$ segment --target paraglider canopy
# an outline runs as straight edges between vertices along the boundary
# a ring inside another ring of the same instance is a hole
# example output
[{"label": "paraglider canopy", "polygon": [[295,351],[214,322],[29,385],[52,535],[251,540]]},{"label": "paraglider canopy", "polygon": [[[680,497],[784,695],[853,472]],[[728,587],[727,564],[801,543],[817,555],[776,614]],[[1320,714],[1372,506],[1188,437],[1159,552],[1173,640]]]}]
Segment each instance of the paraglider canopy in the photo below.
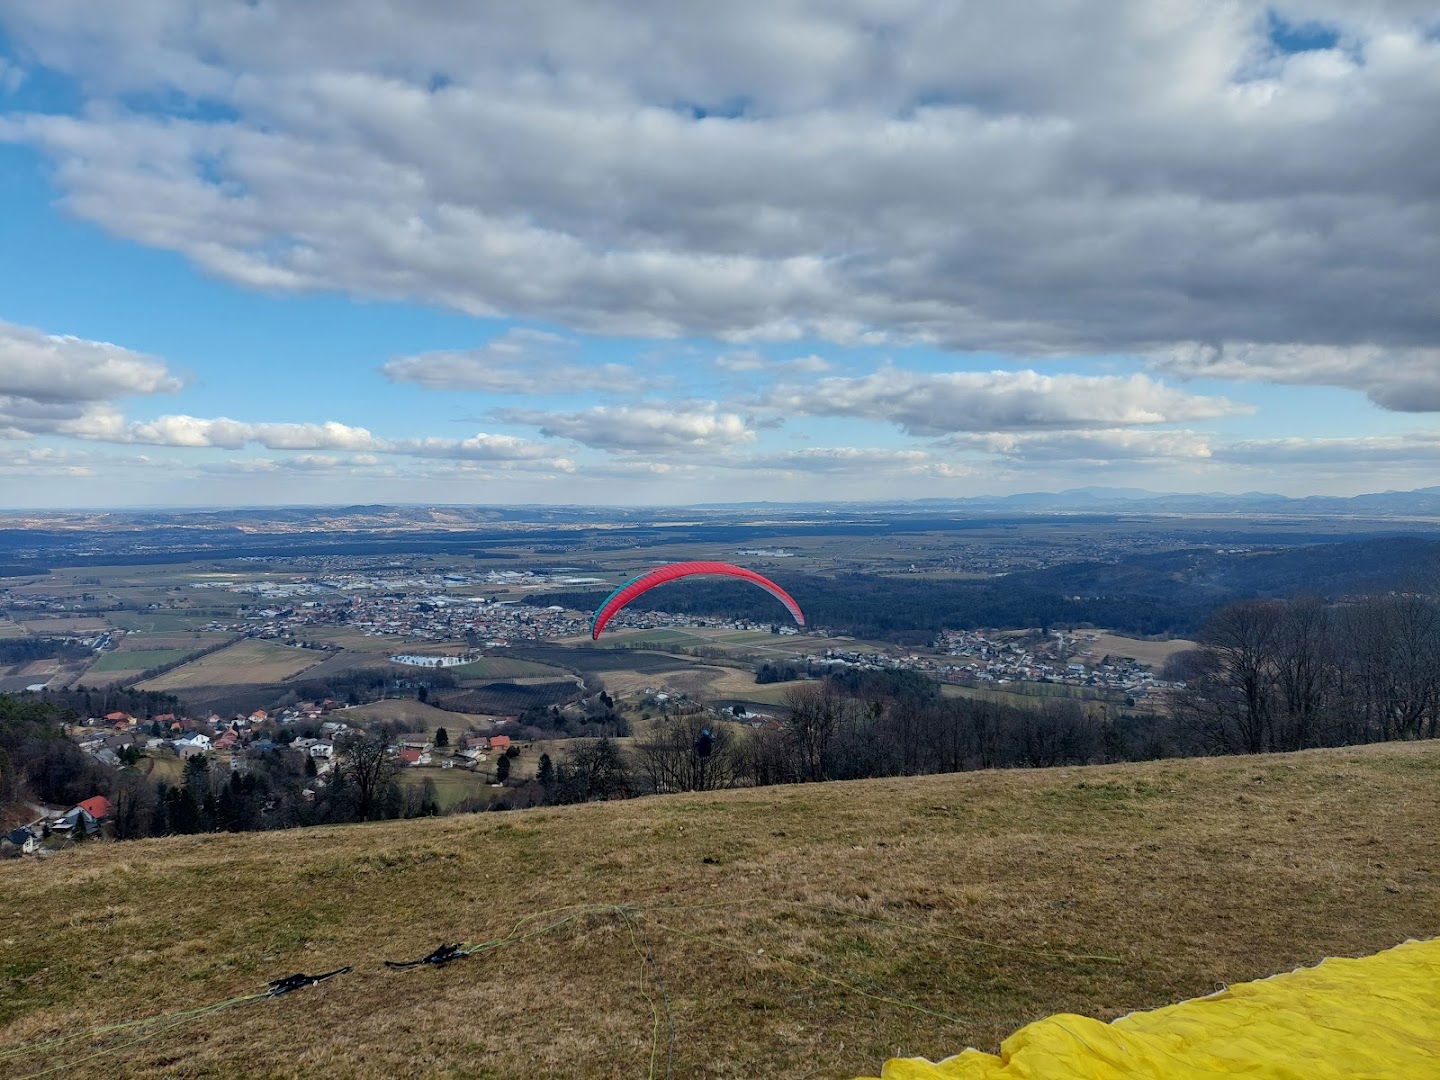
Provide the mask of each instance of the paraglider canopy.
[{"label": "paraglider canopy", "polygon": [[694,561],[669,564],[635,578],[616,589],[597,609],[592,619],[592,639],[597,639],[610,619],[634,598],[656,586],[680,578],[699,575],[714,575],[734,577],[751,582],[764,589],[783,603],[799,626],[805,626],[805,618],[797,603],[790,595],[769,579],[753,571],[727,563],[704,561]]}]

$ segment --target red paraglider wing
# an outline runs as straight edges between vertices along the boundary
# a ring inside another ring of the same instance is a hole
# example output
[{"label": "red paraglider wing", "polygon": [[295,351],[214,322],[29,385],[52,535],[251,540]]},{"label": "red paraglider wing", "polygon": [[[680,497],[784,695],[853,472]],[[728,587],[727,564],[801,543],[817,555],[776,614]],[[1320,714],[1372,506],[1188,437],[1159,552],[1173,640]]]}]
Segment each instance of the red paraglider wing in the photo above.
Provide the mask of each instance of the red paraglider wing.
[{"label": "red paraglider wing", "polygon": [[784,590],[764,576],[750,570],[727,563],[703,561],[669,564],[635,578],[616,589],[596,611],[592,619],[592,639],[597,639],[610,619],[635,597],[658,585],[680,578],[697,575],[718,575],[734,577],[749,581],[764,589],[783,603],[799,626],[805,626],[805,617],[795,600]]}]

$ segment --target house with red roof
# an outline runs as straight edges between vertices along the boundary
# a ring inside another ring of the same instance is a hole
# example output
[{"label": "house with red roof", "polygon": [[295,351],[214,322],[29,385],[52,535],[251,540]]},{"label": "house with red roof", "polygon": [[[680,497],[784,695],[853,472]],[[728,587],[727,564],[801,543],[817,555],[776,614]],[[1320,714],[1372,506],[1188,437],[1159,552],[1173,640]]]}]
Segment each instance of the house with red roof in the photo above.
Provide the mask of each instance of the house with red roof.
[{"label": "house with red roof", "polygon": [[50,827],[55,830],[64,831],[83,828],[86,834],[95,833],[99,828],[101,823],[111,815],[111,803],[106,797],[98,795],[82,801],[56,819],[52,821]]},{"label": "house with red roof", "polygon": [[488,745],[491,750],[502,751],[508,749],[511,745],[512,741],[510,736],[501,734],[489,736]]},{"label": "house with red roof", "polygon": [[422,749],[411,747],[405,747],[400,750],[398,756],[401,761],[406,765],[411,766],[419,764],[422,756]]},{"label": "house with red roof", "polygon": [[112,723],[127,723],[130,718],[126,713],[118,711],[105,714],[104,719]]}]

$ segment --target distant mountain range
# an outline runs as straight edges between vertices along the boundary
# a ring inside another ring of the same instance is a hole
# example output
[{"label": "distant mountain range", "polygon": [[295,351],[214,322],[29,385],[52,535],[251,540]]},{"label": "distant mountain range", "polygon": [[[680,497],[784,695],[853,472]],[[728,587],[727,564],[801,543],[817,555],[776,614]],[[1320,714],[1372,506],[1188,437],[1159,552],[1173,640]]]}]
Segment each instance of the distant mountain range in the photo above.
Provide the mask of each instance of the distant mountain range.
[{"label": "distant mountain range", "polygon": [[1128,488],[1085,487],[1050,493],[1041,492],[953,499],[919,500],[928,509],[954,508],[979,511],[1034,512],[1079,512],[1218,513],[1386,516],[1397,515],[1440,516],[1440,485],[1408,491],[1392,491],[1351,496],[1317,496],[1292,497],[1266,492],[1228,493],[1167,493]]},{"label": "distant mountain range", "polygon": [[1215,514],[1377,518],[1440,518],[1440,485],[1408,491],[1392,491],[1351,496],[1291,497],[1273,493],[1166,493],[1137,488],[1084,487],[1055,492],[1031,492],[1000,496],[947,497],[884,501],[831,500],[804,502],[750,501],[663,506],[436,504],[383,504],[340,506],[306,506],[0,511],[0,534],[8,530],[146,530],[158,528],[238,530],[245,532],[399,531],[487,527],[503,531],[541,524],[568,526],[640,525],[680,515],[699,521],[741,514],[756,520],[784,518],[831,520],[830,515],[921,514]]}]

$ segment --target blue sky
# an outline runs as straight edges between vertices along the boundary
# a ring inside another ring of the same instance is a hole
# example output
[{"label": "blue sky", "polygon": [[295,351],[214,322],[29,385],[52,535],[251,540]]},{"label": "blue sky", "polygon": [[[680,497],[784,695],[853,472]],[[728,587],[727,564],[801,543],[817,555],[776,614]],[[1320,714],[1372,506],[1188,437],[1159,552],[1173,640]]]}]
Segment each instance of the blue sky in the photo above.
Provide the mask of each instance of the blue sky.
[{"label": "blue sky", "polygon": [[1440,320],[1432,299],[1439,186],[1423,146],[1440,102],[1435,27],[1382,4],[1359,21],[1324,3],[1278,8],[1099,4],[1075,26],[1060,6],[1002,66],[990,57],[1016,31],[997,12],[956,24],[945,5],[913,4],[880,36],[858,14],[771,3],[676,24],[660,12],[590,3],[529,12],[408,17],[382,3],[334,33],[323,9],[140,0],[122,16],[63,1],[19,2],[0,17],[0,503],[9,507],[386,501],[666,503],[723,499],[857,499],[1000,493],[1096,484],[1161,489],[1346,493],[1440,483]]}]

